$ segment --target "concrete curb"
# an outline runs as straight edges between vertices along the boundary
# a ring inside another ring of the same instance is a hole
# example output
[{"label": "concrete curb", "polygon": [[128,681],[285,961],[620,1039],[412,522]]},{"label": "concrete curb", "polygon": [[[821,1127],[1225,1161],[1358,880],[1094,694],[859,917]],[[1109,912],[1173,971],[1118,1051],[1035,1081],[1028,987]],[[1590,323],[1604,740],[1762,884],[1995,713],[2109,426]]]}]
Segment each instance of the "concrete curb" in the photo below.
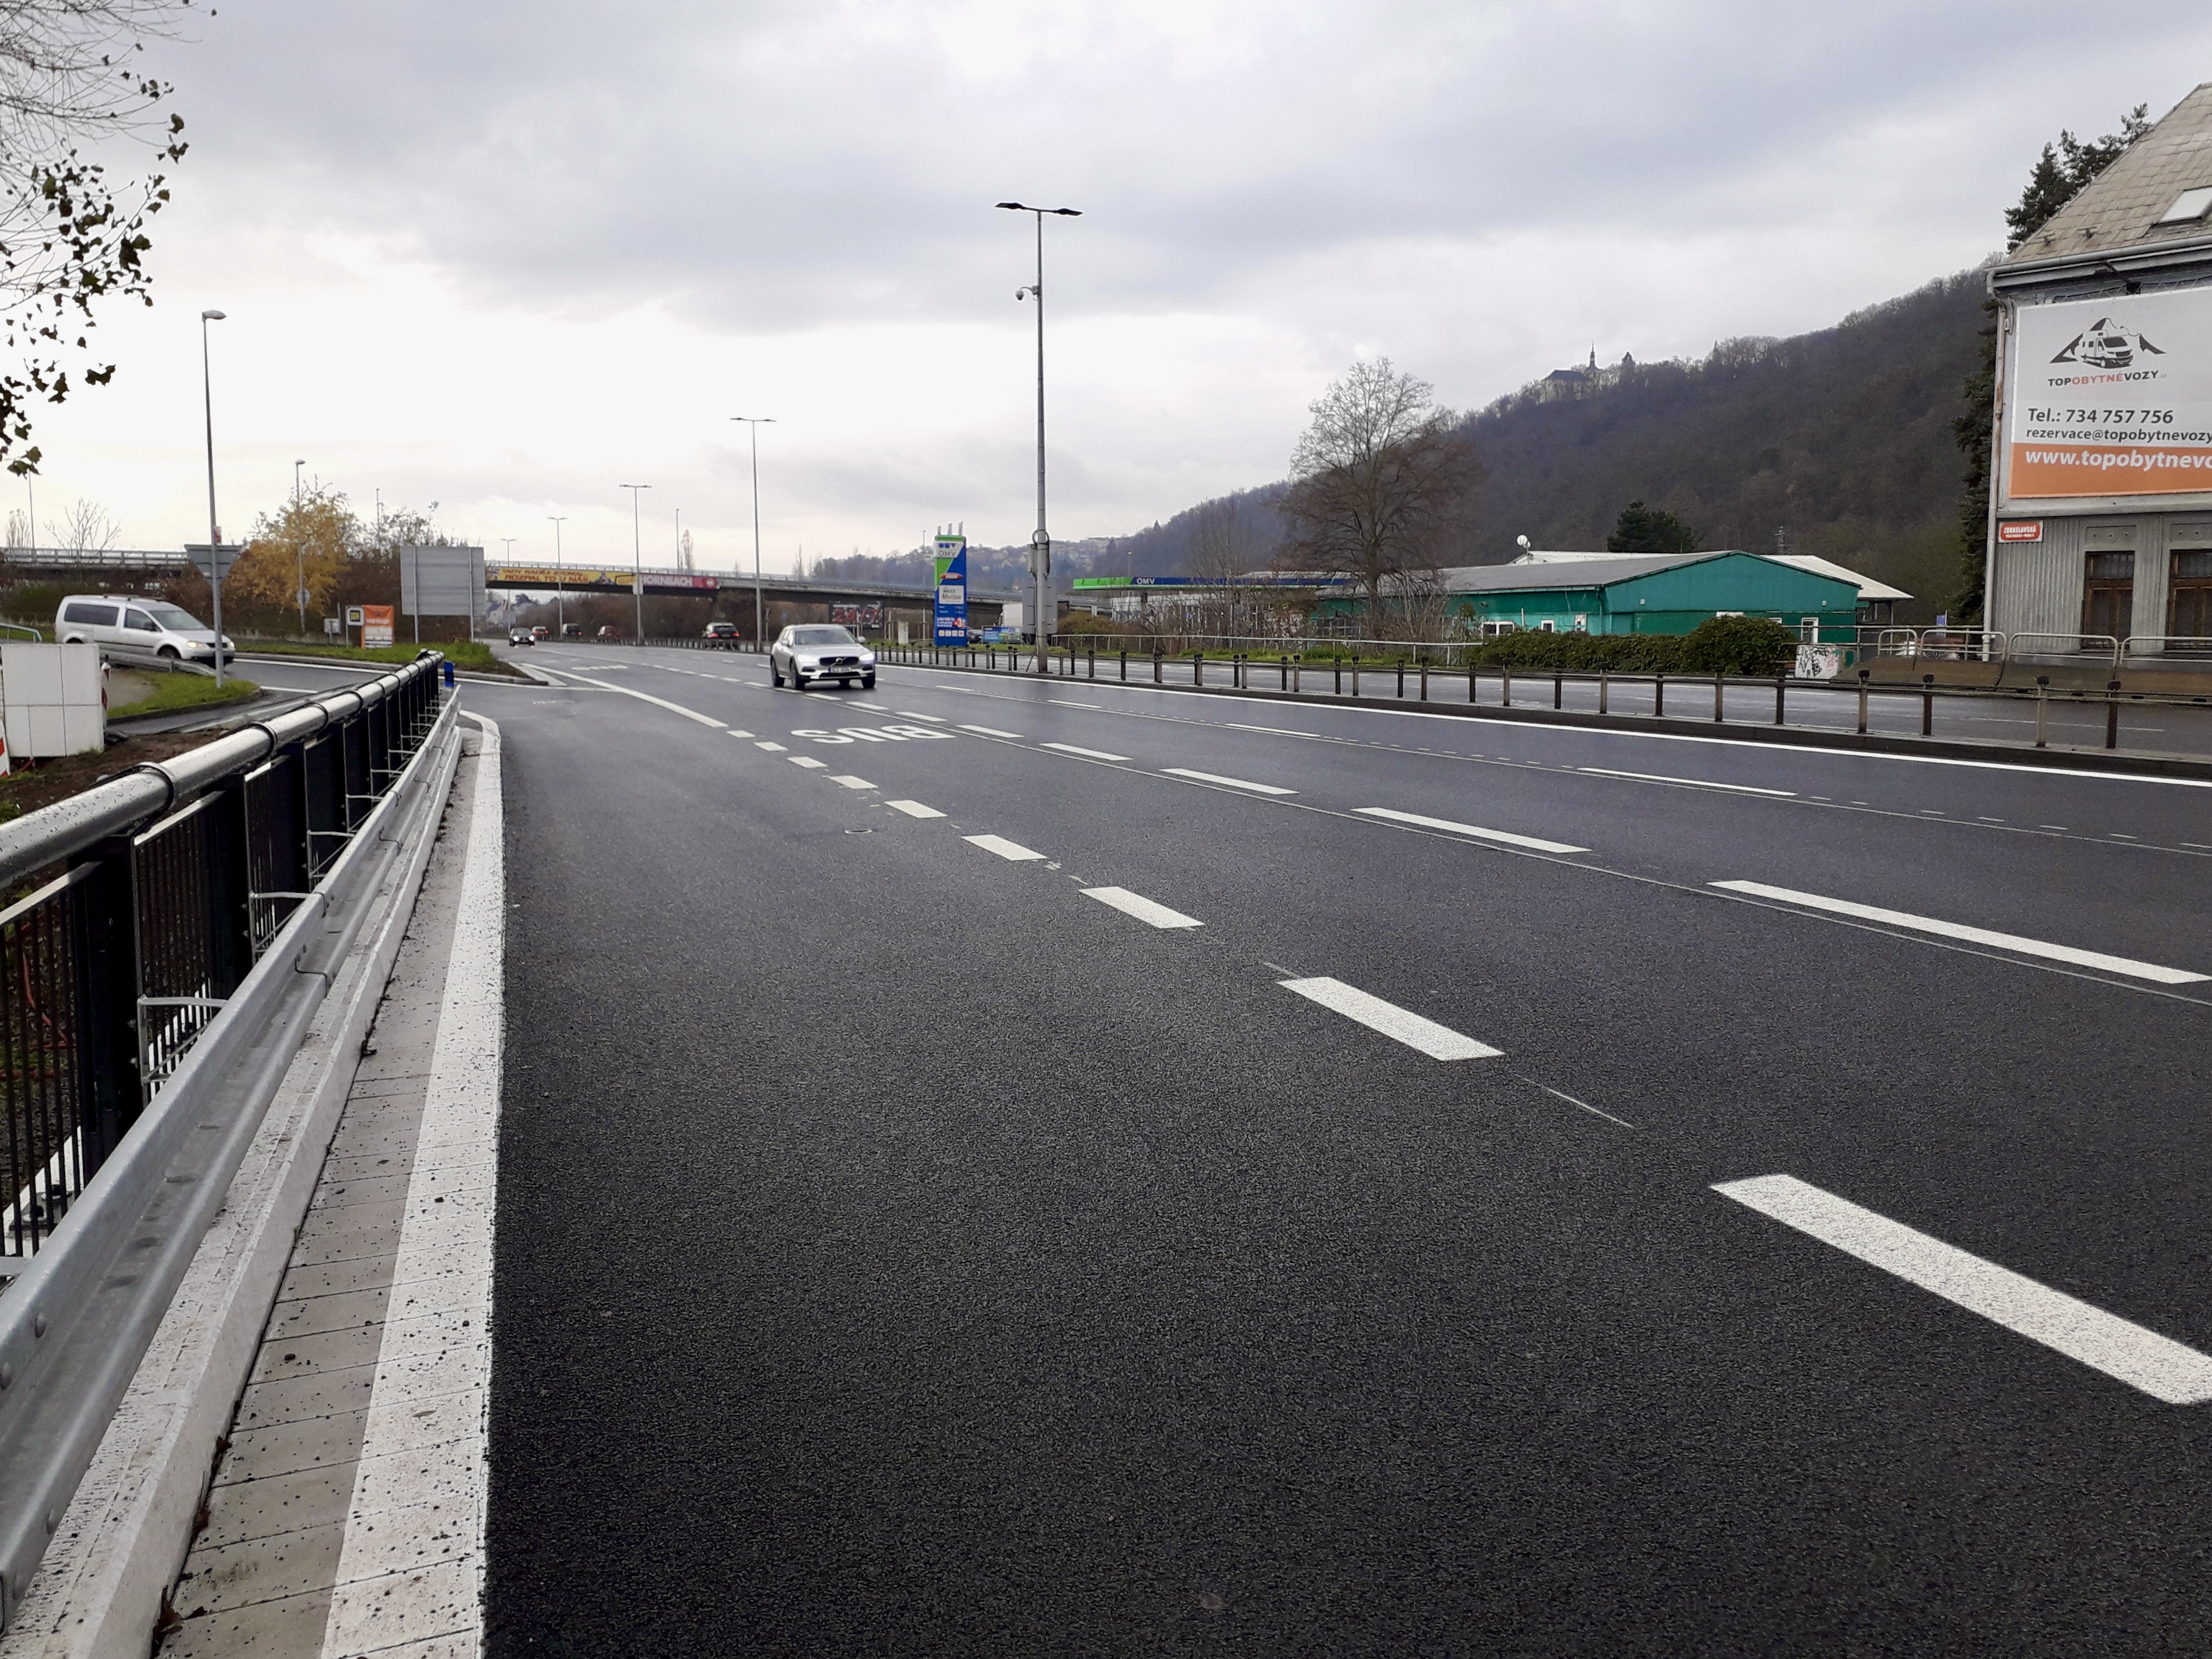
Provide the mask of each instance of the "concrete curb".
[{"label": "concrete curb", "polygon": [[189,1545],[217,1451],[251,1365],[406,927],[440,826],[460,753],[458,724],[450,728],[405,836],[410,836],[372,900],[384,909],[334,975],[211,1226],[31,1585],[17,1620],[0,1641],[0,1659],[143,1659]]},{"label": "concrete curb", "polygon": [[[1982,761],[2067,771],[2126,774],[2212,780],[2212,758],[2132,750],[2032,746],[1818,728],[1596,713],[1331,695],[1322,697],[1272,690],[1152,684],[1131,680],[1127,684],[1154,693],[1248,701],[1305,708],[1351,708],[1533,725],[1559,726],[1594,730],[1705,738],[1801,749]],[[1006,682],[1039,681],[1066,685],[1093,684],[1081,677],[1043,676],[933,665],[893,663],[889,667]],[[1698,684],[1687,678],[1678,683],[1686,693]],[[1121,681],[1101,679],[1095,684],[1119,685]],[[1840,685],[1834,689],[1847,695],[1852,687]],[[1531,675],[1532,685],[1545,677]]]}]

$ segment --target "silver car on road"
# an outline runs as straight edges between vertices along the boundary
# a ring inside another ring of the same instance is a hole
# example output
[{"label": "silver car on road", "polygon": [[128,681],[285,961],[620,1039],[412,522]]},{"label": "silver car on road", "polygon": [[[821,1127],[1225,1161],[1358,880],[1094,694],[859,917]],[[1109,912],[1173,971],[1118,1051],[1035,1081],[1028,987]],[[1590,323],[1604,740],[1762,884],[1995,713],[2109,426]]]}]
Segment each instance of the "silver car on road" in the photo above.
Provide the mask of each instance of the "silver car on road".
[{"label": "silver car on road", "polygon": [[876,654],[842,625],[808,624],[785,627],[775,641],[770,652],[772,678],[779,687],[788,683],[793,689],[804,690],[810,681],[836,680],[848,689],[857,681],[863,688],[872,689],[876,683]]}]

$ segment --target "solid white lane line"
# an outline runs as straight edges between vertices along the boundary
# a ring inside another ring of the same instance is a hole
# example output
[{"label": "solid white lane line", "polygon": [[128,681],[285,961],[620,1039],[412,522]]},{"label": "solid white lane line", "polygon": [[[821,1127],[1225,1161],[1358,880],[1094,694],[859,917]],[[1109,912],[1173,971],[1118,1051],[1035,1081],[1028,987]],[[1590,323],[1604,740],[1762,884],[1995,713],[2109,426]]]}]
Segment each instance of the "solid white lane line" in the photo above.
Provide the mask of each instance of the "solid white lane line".
[{"label": "solid white lane line", "polygon": [[775,752],[787,752],[787,746],[776,742],[766,740],[760,740],[756,742],[756,746],[765,751]]},{"label": "solid white lane line", "polygon": [[1585,766],[1577,769],[1585,773],[1632,780],[1655,781],[1781,798],[1796,798],[1797,792],[1723,782],[1709,780],[1679,777],[1603,768]]},{"label": "solid white lane line", "polygon": [[1111,762],[1126,762],[1127,757],[1058,742],[1046,742],[1042,747],[1079,757]]},{"label": "solid white lane line", "polygon": [[932,723],[947,723],[946,717],[922,714],[914,711],[896,711],[904,718],[919,720]]},{"label": "solid white lane line", "polygon": [[1270,796],[1284,796],[1296,794],[1296,791],[1289,788],[1230,777],[1185,768],[1162,769],[1165,775],[1237,788]]},{"label": "solid white lane line", "polygon": [[1495,1057],[1503,1052],[1334,978],[1319,976],[1279,981],[1280,986],[1439,1060]]},{"label": "solid white lane line", "polygon": [[727,730],[726,723],[671,702],[626,687],[613,684],[569,671],[562,671],[582,683],[636,699],[678,714],[687,719],[718,730]]},{"label": "solid white lane line", "polygon": [[1023,740],[1022,735],[978,725],[962,725],[960,729],[975,733],[1018,741]]},{"label": "solid white lane line", "polygon": [[2212,1358],[1790,1176],[1775,1175],[1717,1184],[1715,1191],[2170,1404],[2193,1404],[2212,1400]]},{"label": "solid white lane line", "polygon": [[1100,710],[1104,706],[1065,699],[1048,698],[1047,702],[1056,706],[1062,706],[1092,710]]},{"label": "solid white lane line", "polygon": [[1385,820],[1444,831],[1546,853],[1571,854],[1587,852],[1589,848],[1421,815],[1376,807],[1356,809],[1360,814]]},{"label": "solid white lane line", "polygon": [[830,781],[851,789],[867,790],[877,787],[872,782],[852,775],[836,775]]},{"label": "solid white lane line", "polygon": [[1083,888],[1084,894],[1160,929],[1199,927],[1203,925],[1200,921],[1122,888],[1112,886]]},{"label": "solid white lane line", "polygon": [[1011,861],[1041,860],[1045,855],[994,835],[974,835],[963,837],[969,843]]},{"label": "solid white lane line", "polygon": [[791,756],[787,757],[791,763],[810,769],[827,769],[827,763],[811,757],[802,756]]},{"label": "solid white lane line", "polygon": [[908,799],[897,799],[886,802],[888,805],[905,815],[916,819],[933,819],[945,817],[946,814],[917,801]]},{"label": "solid white lane line", "polygon": [[1747,880],[1729,880],[1708,884],[1719,890],[1775,900],[1828,912],[2169,985],[2205,982],[2211,975],[1911,914]]}]

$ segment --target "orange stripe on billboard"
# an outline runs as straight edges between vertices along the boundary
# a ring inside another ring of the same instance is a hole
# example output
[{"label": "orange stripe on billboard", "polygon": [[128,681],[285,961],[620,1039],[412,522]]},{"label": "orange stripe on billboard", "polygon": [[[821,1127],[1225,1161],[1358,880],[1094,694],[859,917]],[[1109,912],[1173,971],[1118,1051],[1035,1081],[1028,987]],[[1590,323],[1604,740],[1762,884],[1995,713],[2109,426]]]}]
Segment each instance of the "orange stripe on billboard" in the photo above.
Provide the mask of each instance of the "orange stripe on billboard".
[{"label": "orange stripe on billboard", "polygon": [[2008,491],[2010,497],[2124,496],[2212,492],[2212,447],[2014,443],[2010,446]]}]

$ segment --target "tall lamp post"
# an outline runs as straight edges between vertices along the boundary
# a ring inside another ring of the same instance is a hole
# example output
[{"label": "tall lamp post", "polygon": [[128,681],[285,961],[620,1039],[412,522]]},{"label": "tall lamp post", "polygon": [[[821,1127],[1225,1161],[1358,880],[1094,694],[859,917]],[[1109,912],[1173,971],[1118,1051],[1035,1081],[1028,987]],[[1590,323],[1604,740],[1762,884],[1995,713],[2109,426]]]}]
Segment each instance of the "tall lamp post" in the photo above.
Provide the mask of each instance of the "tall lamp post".
[{"label": "tall lamp post", "polygon": [[730,417],[734,421],[748,424],[751,442],[751,469],[756,564],[756,648],[765,650],[764,618],[761,566],[761,542],[757,456],[757,425],[775,422],[775,417]]},{"label": "tall lamp post", "polygon": [[203,328],[204,386],[210,522],[210,563],[216,685],[220,689],[225,683],[221,591],[222,569],[221,561],[221,538],[217,520],[212,436],[211,379],[208,326],[210,321],[227,319],[225,312],[210,308],[200,313]]},{"label": "tall lamp post", "polygon": [[565,609],[564,605],[565,580],[562,562],[561,538],[561,526],[567,515],[547,515],[556,526],[556,640],[565,637]]},{"label": "tall lamp post", "polygon": [[634,576],[633,589],[635,614],[636,636],[641,644],[645,637],[642,623],[641,544],[640,538],[639,501],[641,491],[652,486],[648,484],[623,484],[618,487],[630,490],[633,495],[634,538]]},{"label": "tall lamp post", "polygon": [[1036,229],[1036,279],[1034,285],[1017,291],[1018,301],[1025,297],[1036,300],[1037,320],[1037,526],[1031,540],[1030,567],[1035,580],[1036,621],[1037,672],[1047,672],[1046,653],[1052,619],[1048,613],[1050,544],[1046,515],[1045,385],[1044,375],[1044,314],[1042,299],[1042,219],[1048,214],[1057,216],[1081,216],[1080,210],[1066,208],[1046,210],[1013,202],[1000,202],[997,208],[1034,214]]},{"label": "tall lamp post", "polygon": [[297,590],[299,626],[301,635],[305,635],[305,609],[308,595],[304,576],[304,544],[301,535],[299,515],[301,497],[301,470],[304,465],[304,459],[295,459],[295,515],[292,527],[295,545],[295,562],[297,568]]}]

